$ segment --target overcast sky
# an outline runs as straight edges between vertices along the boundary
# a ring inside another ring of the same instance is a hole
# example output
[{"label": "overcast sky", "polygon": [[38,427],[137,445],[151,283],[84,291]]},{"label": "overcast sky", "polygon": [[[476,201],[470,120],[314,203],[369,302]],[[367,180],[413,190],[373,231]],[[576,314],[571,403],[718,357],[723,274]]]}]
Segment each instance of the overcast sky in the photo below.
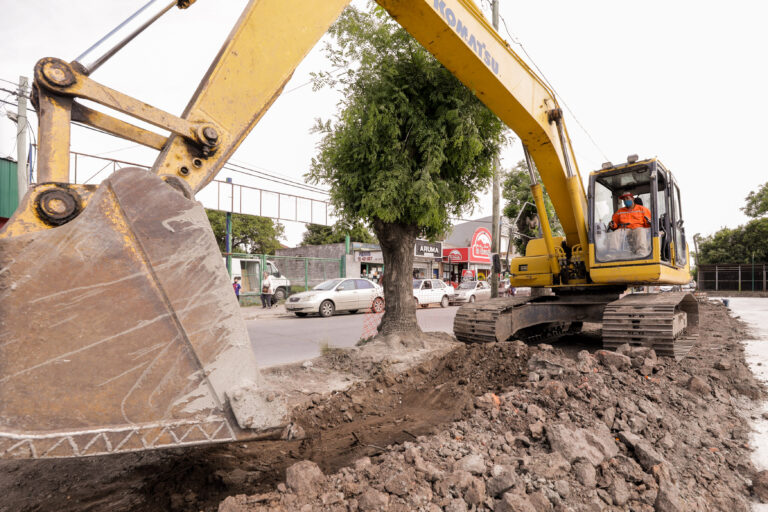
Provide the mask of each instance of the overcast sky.
[{"label": "overcast sky", "polygon": [[[747,220],[739,210],[746,195],[768,179],[759,151],[764,146],[767,105],[760,97],[768,87],[768,72],[761,58],[768,47],[768,32],[765,28],[768,3],[757,0],[734,0],[728,3],[703,0],[647,0],[640,2],[550,0],[528,2],[501,0],[501,14],[511,35],[501,26],[501,33],[518,52],[520,41],[596,144],[592,143],[570,113],[566,117],[583,179],[607,159],[617,164],[636,152],[641,158],[658,156],[675,175],[680,185],[688,236],[694,233],[710,234],[724,226],[733,227]],[[246,0],[200,0],[185,12],[174,9],[92,75],[98,81],[172,113],[179,114],[244,6]],[[73,0],[66,2],[47,0],[2,0],[4,44],[0,46],[0,79],[16,82],[19,75],[31,76],[33,65],[40,57],[51,56],[72,60],[145,2],[141,0]],[[317,46],[297,71],[283,94],[235,154],[233,161],[301,181],[315,152],[316,136],[309,134],[315,118],[332,118],[339,98],[335,91],[312,92],[308,72],[328,67]],[[156,152],[77,127],[73,129],[72,150],[151,165]],[[14,154],[15,125],[3,118],[0,122],[0,155]],[[235,182],[316,197],[321,196],[230,173]],[[505,149],[502,163],[508,168],[523,156],[518,142]],[[286,222],[287,244],[299,242],[304,226]],[[490,215],[490,197],[485,195],[471,217]],[[13,96],[0,90],[0,100],[15,101]],[[15,108],[0,102],[0,110]],[[10,83],[0,82],[1,88],[13,88]]]}]

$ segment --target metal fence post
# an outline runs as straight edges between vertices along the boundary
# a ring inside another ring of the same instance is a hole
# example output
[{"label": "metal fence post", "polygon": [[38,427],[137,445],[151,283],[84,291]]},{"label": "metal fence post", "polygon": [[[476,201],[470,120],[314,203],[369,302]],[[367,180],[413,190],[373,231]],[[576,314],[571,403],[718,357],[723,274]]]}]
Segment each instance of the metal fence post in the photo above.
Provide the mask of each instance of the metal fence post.
[{"label": "metal fence post", "polygon": [[308,265],[309,261],[306,257],[304,260],[305,265],[305,291],[309,290],[308,286],[309,274],[309,267]]},{"label": "metal fence post", "polygon": [[346,254],[345,254],[340,257],[340,276],[338,277],[346,277]]},{"label": "metal fence post", "polygon": [[719,266],[715,265],[715,291],[718,291],[719,289],[719,276],[718,267]]},{"label": "metal fence post", "polygon": [[742,284],[741,279],[742,281],[741,268],[741,264],[739,264],[738,269],[738,291],[740,292],[742,288]]}]

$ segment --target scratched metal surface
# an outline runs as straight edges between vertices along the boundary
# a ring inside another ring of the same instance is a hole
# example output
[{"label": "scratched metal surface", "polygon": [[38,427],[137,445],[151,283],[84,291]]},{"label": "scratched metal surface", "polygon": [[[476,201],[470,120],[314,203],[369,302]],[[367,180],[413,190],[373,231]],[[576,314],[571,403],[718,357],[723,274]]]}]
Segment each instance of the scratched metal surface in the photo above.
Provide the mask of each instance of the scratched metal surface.
[{"label": "scratched metal surface", "polygon": [[[127,432],[142,431],[133,449],[169,434],[163,425],[225,420],[224,437],[232,438],[238,431],[224,394],[235,387],[259,382],[257,366],[219,251],[202,206],[187,199],[153,175],[135,168],[117,172],[100,186],[81,215],[64,226],[0,240],[0,456],[38,456],[71,432],[121,432],[120,436],[105,441],[114,448]],[[38,436],[38,454],[6,453],[28,434]],[[179,444],[171,435],[167,444]]]}]

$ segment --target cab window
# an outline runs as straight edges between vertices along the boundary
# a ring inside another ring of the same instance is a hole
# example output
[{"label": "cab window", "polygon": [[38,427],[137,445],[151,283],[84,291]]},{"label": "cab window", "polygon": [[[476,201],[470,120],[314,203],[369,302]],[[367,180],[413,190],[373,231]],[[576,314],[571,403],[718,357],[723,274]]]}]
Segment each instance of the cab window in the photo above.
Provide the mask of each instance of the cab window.
[{"label": "cab window", "polygon": [[[618,218],[622,220],[633,218],[622,203],[621,196],[628,193],[632,195],[635,205],[641,205],[651,211],[655,210],[655,200],[652,196],[652,188],[650,166],[644,165],[613,174],[599,175],[593,178],[592,185],[593,203],[592,218],[596,260],[602,262],[647,259],[651,257],[652,245],[651,241],[653,228],[634,225],[630,222],[624,222],[624,227],[611,224],[615,214],[619,214]],[[653,214],[648,215],[653,226]]]}]

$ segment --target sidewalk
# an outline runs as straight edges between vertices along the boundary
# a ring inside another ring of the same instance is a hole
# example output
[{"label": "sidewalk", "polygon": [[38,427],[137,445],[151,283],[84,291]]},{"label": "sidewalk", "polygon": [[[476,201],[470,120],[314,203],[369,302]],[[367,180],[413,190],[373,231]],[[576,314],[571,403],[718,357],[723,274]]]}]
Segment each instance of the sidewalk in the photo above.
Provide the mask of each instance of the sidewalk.
[{"label": "sidewalk", "polygon": [[278,304],[280,305],[274,306],[270,309],[264,309],[261,305],[245,306],[241,306],[241,313],[246,321],[261,318],[272,318],[284,316],[293,316],[293,314],[287,312],[283,304]]}]

